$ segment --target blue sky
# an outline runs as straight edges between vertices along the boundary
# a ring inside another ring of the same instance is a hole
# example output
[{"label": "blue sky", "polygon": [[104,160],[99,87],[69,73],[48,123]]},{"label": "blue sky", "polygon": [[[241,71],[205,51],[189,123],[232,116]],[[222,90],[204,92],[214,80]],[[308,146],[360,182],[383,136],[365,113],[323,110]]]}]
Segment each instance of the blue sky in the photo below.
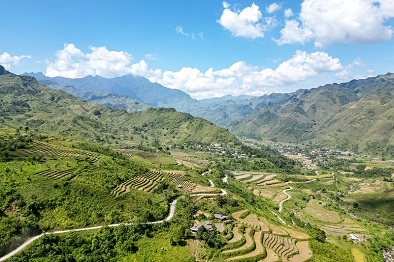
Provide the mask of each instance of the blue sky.
[{"label": "blue sky", "polygon": [[393,32],[394,0],[308,0],[260,1],[230,0],[225,1],[207,0],[190,1],[178,0],[87,1],[73,0],[64,1],[36,0],[0,0],[0,63],[12,72],[19,73],[40,71],[49,76],[82,77],[90,74],[111,77],[132,73],[171,88],[181,89],[197,99],[228,95],[260,95],[275,92],[287,92],[302,88],[310,88],[328,83],[343,82],[356,78],[363,78],[394,71]]}]

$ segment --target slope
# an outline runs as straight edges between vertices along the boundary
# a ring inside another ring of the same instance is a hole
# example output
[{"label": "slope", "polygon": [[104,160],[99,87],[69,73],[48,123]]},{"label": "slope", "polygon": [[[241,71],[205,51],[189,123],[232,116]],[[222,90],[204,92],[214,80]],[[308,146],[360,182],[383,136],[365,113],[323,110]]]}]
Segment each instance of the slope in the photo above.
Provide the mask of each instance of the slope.
[{"label": "slope", "polygon": [[394,81],[393,74],[389,74],[363,80],[354,80],[348,83],[328,85],[309,90],[305,90],[293,96],[285,104],[263,106],[246,117],[230,124],[230,130],[237,135],[267,140],[296,143],[313,143],[343,150],[364,151],[370,152],[379,150],[383,150],[385,154],[393,155],[394,133],[392,132],[394,124]]},{"label": "slope", "polygon": [[148,79],[141,77],[136,77],[132,75],[128,75],[108,79],[100,76],[87,76],[83,78],[72,79],[61,77],[48,78],[41,73],[26,73],[25,75],[34,76],[40,83],[53,88],[62,89],[68,86],[71,86],[79,90],[86,92],[103,91],[107,91],[118,95],[125,96],[131,99],[143,102],[154,107],[174,107],[175,104],[192,103],[196,101],[189,96],[189,95],[180,90],[167,88],[157,83],[151,83]]},{"label": "slope", "polygon": [[83,140],[128,146],[158,147],[159,146],[188,143],[209,143],[213,142],[226,143],[237,143],[237,139],[226,130],[218,127],[203,119],[193,117],[188,114],[177,112],[173,109],[150,109],[143,112],[127,113],[126,111],[109,109],[100,105],[84,102],[60,90],[54,90],[41,85],[31,76],[20,76],[10,73],[0,66],[0,123],[4,126],[15,127],[27,127],[43,133],[52,133]]}]

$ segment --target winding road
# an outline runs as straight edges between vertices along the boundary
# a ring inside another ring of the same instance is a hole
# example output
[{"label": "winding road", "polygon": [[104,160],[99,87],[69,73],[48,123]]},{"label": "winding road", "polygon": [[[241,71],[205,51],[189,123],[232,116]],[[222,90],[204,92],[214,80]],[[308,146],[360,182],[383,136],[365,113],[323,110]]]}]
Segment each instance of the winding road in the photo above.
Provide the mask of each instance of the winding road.
[{"label": "winding road", "polygon": [[[14,250],[0,258],[0,261],[4,261],[18,253],[24,249],[30,244],[36,240],[46,235],[53,235],[66,233],[75,232],[95,230],[108,226],[109,227],[117,227],[121,225],[129,226],[132,225],[147,225],[160,224],[171,220],[174,216],[176,207],[177,199],[170,204],[170,208],[169,215],[165,219],[157,221],[138,223],[123,223],[106,225],[91,227],[81,228],[75,229],[65,230],[50,232],[46,232],[31,238]],[[219,195],[226,195],[227,193],[226,189],[221,189],[221,193],[210,193],[190,194],[191,197],[205,196],[207,197]],[[210,180],[211,187],[214,187],[214,183]]]},{"label": "winding road", "polygon": [[279,210],[277,211],[282,212],[283,208],[283,203],[288,200],[291,199],[291,195],[290,195],[286,192],[289,191],[293,189],[290,185],[288,189],[281,191],[288,196],[287,197],[287,198],[281,201],[280,200],[279,206]]}]

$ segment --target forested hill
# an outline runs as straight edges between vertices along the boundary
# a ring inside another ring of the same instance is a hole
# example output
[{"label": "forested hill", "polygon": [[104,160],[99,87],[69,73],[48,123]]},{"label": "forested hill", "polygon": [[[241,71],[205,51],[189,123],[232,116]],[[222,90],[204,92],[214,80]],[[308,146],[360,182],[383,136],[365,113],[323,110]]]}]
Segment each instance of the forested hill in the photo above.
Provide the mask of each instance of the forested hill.
[{"label": "forested hill", "polygon": [[20,76],[9,72],[0,66],[0,125],[17,128],[22,127],[39,132],[56,134],[66,137],[94,142],[100,142],[108,144],[119,144],[123,146],[131,145],[143,147],[159,147],[179,145],[186,143],[238,143],[237,139],[225,129],[220,128],[201,118],[197,118],[187,114],[177,112],[173,109],[151,109],[141,112],[131,113],[121,110],[109,109],[101,105],[84,102],[65,92],[48,88],[38,83],[35,78],[28,76]]},{"label": "forested hill", "polygon": [[312,143],[342,150],[351,150],[355,152],[366,152],[378,155],[394,156],[394,74],[388,74],[361,80],[355,80],[341,84],[332,84],[309,90],[303,90],[295,94],[282,104],[274,105],[266,105],[254,110],[247,116],[230,124],[229,128],[235,135],[259,138],[257,139],[299,143]]}]

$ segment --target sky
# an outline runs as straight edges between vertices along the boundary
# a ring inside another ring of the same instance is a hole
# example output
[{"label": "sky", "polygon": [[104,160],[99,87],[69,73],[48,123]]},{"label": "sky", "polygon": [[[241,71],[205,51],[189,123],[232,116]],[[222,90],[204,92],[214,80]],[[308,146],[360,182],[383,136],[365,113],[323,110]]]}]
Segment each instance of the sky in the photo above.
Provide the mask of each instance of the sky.
[{"label": "sky", "polygon": [[210,0],[104,0],[98,1],[82,0],[0,0],[0,64],[10,71],[19,74],[26,72],[41,72],[50,77],[59,76],[78,78],[90,75],[98,75],[109,78],[130,74],[145,77],[166,87],[180,89],[197,99],[225,96],[254,95],[289,92],[302,88],[311,88],[326,84],[336,83],[394,72],[394,47],[393,43],[394,9],[394,0],[247,0],[228,0],[224,1]]}]

